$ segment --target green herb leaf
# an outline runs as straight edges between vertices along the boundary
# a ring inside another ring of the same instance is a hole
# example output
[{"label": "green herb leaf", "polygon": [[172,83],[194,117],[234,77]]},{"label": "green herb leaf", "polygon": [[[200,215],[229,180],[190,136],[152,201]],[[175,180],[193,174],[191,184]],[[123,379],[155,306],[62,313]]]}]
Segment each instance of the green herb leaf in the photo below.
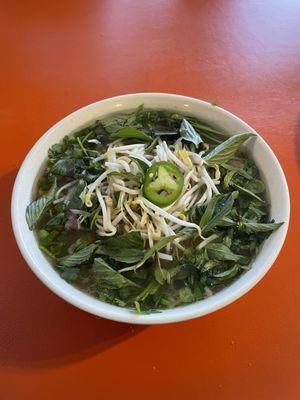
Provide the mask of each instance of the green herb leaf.
[{"label": "green herb leaf", "polygon": [[47,221],[46,225],[51,227],[56,226],[63,225],[66,219],[65,214],[64,212],[60,212],[52,218]]},{"label": "green herb leaf", "polygon": [[65,176],[73,176],[76,170],[76,162],[74,159],[68,158],[62,158],[64,159],[59,159],[53,166],[51,169],[52,174],[56,175]]},{"label": "green herb leaf", "polygon": [[118,261],[131,264],[139,261],[143,258],[144,254],[143,247],[143,241],[141,237],[140,232],[132,231],[133,232],[126,233],[122,235],[112,237],[108,239],[102,241],[101,247],[101,251],[115,260]]},{"label": "green herb leaf", "polygon": [[216,147],[209,153],[202,158],[210,165],[215,164],[220,164],[225,163],[231,159],[239,148],[245,141],[251,137],[256,136],[252,133],[246,133],[242,134],[235,135],[231,137],[224,142],[220,144]]},{"label": "green herb leaf", "polygon": [[220,261],[214,260],[210,260],[206,262],[205,263],[201,269],[202,274],[203,273],[209,271],[214,268],[220,266]]},{"label": "green herb leaf", "polygon": [[136,301],[142,301],[146,300],[147,297],[156,293],[160,287],[160,285],[156,280],[152,280],[140,294],[136,297]]},{"label": "green herb leaf", "polygon": [[257,200],[263,203],[266,202],[254,193],[244,187],[241,187],[241,186],[234,183],[232,183],[232,187],[233,185],[239,191],[245,195],[252,197]]},{"label": "green herb leaf", "polygon": [[200,135],[199,135],[191,124],[185,119],[183,119],[179,130],[181,137],[185,140],[193,143],[197,146],[202,142],[203,142]]},{"label": "green herb leaf", "polygon": [[40,219],[43,215],[46,210],[51,203],[54,197],[57,187],[56,179],[55,178],[48,192],[38,199],[32,202],[28,205],[26,209],[25,216],[28,226],[30,230],[34,229],[37,225]]},{"label": "green herb leaf", "polygon": [[170,272],[166,269],[159,266],[157,266],[154,271],[154,276],[157,282],[161,285],[163,285],[166,281],[169,285],[170,284],[171,278]]},{"label": "green herb leaf", "polygon": [[143,141],[152,141],[152,138],[148,135],[141,131],[133,127],[127,126],[123,127],[123,128],[116,132],[111,134],[110,137],[115,139],[116,138],[128,138],[135,139]]},{"label": "green herb leaf", "polygon": [[81,209],[83,205],[83,201],[84,197],[82,194],[86,191],[86,183],[85,181],[81,179],[76,186],[75,185],[70,195],[69,200],[68,200],[66,208],[69,209]]},{"label": "green herb leaf", "polygon": [[124,125],[128,117],[128,115],[121,115],[106,118],[101,121],[105,130],[109,133],[111,134],[116,132],[120,130]]},{"label": "green herb leaf", "polygon": [[235,276],[236,276],[240,269],[238,265],[235,264],[234,266],[224,271],[219,273],[215,273],[213,276],[219,280],[222,281],[226,280],[231,279]]},{"label": "green herb leaf", "polygon": [[232,180],[234,176],[237,172],[238,171],[234,169],[230,171],[225,175],[224,179],[223,183],[224,181],[224,188],[228,188],[231,183]]},{"label": "green herb leaf", "polygon": [[265,190],[265,185],[263,181],[259,179],[254,179],[252,178],[251,180],[247,182],[247,189],[251,191],[251,192],[256,194],[259,193],[263,193]]},{"label": "green herb leaf", "polygon": [[281,225],[282,227],[283,223],[259,223],[248,221],[243,221],[239,227],[249,233],[267,232],[271,232],[277,230]]},{"label": "green herb leaf", "polygon": [[142,260],[141,259],[141,264],[145,263],[149,258],[153,257],[154,254],[161,249],[165,247],[165,246],[179,236],[177,235],[173,235],[171,236],[165,237],[160,240],[154,244],[151,248],[146,251]]},{"label": "green herb leaf", "polygon": [[26,209],[26,219],[29,229],[31,230],[35,228],[37,224],[47,207],[50,203],[51,202],[48,198],[44,197],[42,197],[38,199],[29,204]]},{"label": "green herb leaf", "polygon": [[213,128],[210,126],[194,118],[188,117],[189,122],[196,128],[202,131],[203,134],[203,131],[208,132],[222,137],[226,137],[229,135],[226,133]]},{"label": "green herb leaf", "polygon": [[238,262],[243,264],[247,264],[249,260],[248,259],[248,258],[241,255],[234,254],[228,247],[221,243],[210,243],[206,245],[206,250],[210,258],[222,261],[233,261]]},{"label": "green herb leaf", "polygon": [[230,218],[226,217],[224,217],[219,221],[218,226],[228,227],[233,226],[237,225],[236,224],[236,222]]},{"label": "green herb leaf", "polygon": [[95,239],[93,235],[89,232],[84,232],[79,238],[68,247],[68,253],[71,254],[72,254],[79,251],[84,249],[89,245],[93,243]]},{"label": "green herb leaf", "polygon": [[61,266],[57,266],[58,270],[62,278],[70,282],[73,282],[77,280],[80,272],[80,268],[76,268]]},{"label": "green herb leaf", "polygon": [[233,206],[234,200],[236,193],[232,192],[233,193],[225,194],[215,195],[211,200],[207,206],[205,211],[200,221],[200,226],[203,232],[203,233],[207,233],[217,225],[225,216],[229,214]]},{"label": "green herb leaf", "polygon": [[57,190],[57,181],[56,177],[55,177],[53,182],[50,188],[44,195],[44,197],[45,197],[50,200],[53,200],[55,194]]},{"label": "green herb leaf", "polygon": [[128,286],[133,286],[138,287],[138,285],[132,281],[128,279],[108,265],[103,259],[99,257],[94,259],[94,263],[92,269],[95,275],[99,280],[99,281],[107,287],[115,288],[119,289]]},{"label": "green herb leaf", "polygon": [[141,237],[141,235],[139,231],[132,231],[121,235],[115,236],[108,239],[105,241],[106,246],[114,249],[121,248],[132,248],[143,249],[143,241]]},{"label": "green herb leaf", "polygon": [[185,303],[189,303],[193,301],[194,301],[195,297],[193,292],[191,288],[189,286],[185,286],[179,289],[179,297],[181,301],[181,302]]},{"label": "green herb leaf", "polygon": [[67,267],[71,267],[82,264],[83,263],[89,260],[92,255],[98,246],[95,244],[91,244],[86,247],[72,254],[62,257],[58,260],[59,265],[65,266]]}]

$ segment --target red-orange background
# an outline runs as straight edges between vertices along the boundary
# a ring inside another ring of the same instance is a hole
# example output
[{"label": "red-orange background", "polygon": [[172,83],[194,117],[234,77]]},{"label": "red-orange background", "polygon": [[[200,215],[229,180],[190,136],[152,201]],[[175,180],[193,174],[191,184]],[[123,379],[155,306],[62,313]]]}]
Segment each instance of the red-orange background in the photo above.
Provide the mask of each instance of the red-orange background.
[{"label": "red-orange background", "polygon": [[[0,400],[65,399],[241,399],[300,399],[300,276],[299,245],[300,69],[300,2],[296,0],[212,0],[208,1],[170,0],[125,0],[73,1],[2,1],[0,17],[1,56],[0,67],[1,202],[0,213],[1,222],[0,319]],[[292,199],[292,219],[286,243],[272,270],[251,292],[233,304],[211,315],[180,324],[149,327],[131,326],[97,318],[76,309],[54,295],[37,280],[20,256],[12,234],[9,212],[11,190],[17,169],[33,143],[54,123],[75,109],[100,99],[120,94],[144,91],[173,92],[212,101],[240,116],[260,132],[274,150],[286,172]]]}]

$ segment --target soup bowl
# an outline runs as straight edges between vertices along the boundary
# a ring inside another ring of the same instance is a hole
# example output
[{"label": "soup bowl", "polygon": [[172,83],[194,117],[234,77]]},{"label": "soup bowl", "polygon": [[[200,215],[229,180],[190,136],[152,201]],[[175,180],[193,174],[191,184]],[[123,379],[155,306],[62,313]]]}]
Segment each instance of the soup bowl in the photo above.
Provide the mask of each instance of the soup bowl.
[{"label": "soup bowl", "polygon": [[[285,240],[289,222],[290,204],[288,187],[283,171],[276,157],[268,145],[256,131],[238,117],[219,107],[197,99],[178,95],[162,93],[140,93],[125,95],[102,100],[86,106],[72,113],[50,128],[35,144],[25,158],[15,181],[12,198],[11,211],[14,234],[21,253],[31,269],[46,286],[59,296],[75,306],[95,315],[117,321],[140,324],[156,324],[169,323],[192,319],[215,311],[233,302],[250,290],[266,273],[275,261]],[[270,206],[270,218],[285,223],[263,243],[257,255],[250,265],[250,269],[228,286],[212,296],[200,301],[155,313],[145,314],[138,314],[127,308],[123,308],[100,301],[81,291],[61,278],[47,258],[40,249],[34,232],[29,230],[25,217],[26,207],[32,200],[37,181],[45,165],[48,149],[54,144],[60,141],[65,135],[69,135],[98,119],[105,117],[113,113],[133,110],[143,103],[146,108],[172,110],[176,112],[196,117],[231,135],[247,132],[252,132],[258,135],[256,139],[250,141],[245,147],[249,156],[253,158],[259,169],[266,186],[266,196]]]}]

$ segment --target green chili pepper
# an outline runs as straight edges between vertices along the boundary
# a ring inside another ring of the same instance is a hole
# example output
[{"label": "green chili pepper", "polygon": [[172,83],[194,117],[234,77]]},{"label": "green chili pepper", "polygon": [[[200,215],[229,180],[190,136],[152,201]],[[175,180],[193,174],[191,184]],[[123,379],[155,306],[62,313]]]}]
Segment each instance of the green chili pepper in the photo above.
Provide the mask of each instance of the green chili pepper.
[{"label": "green chili pepper", "polygon": [[147,171],[145,177],[143,187],[143,196],[156,205],[160,207],[166,207],[176,201],[182,192],[184,180],[183,175],[177,166],[169,162],[157,162],[152,165]]}]

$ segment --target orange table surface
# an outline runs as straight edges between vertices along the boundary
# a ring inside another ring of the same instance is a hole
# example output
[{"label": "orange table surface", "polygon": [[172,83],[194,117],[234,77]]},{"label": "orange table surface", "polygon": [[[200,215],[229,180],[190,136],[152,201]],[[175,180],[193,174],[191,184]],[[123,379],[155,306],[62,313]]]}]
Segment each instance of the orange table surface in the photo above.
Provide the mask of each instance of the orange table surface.
[{"label": "orange table surface", "polygon": [[[300,81],[300,0],[218,0],[204,1],[180,0],[140,0],[58,1],[42,2],[28,1],[2,1],[0,16],[0,86],[1,170],[0,222],[1,267],[0,288],[0,400],[105,399],[250,399],[295,400],[300,398],[300,279],[299,243]],[[14,239],[10,223],[10,196],[17,170],[30,147],[50,126],[72,111],[91,102],[120,94],[147,91],[178,93],[214,102],[236,114],[258,130],[275,152],[286,174],[291,194],[292,210],[290,227],[286,242],[274,266],[262,281],[246,295],[226,308],[207,316],[183,323],[146,327],[128,325],[97,318],[71,306],[49,291],[34,275],[21,257]]]}]

